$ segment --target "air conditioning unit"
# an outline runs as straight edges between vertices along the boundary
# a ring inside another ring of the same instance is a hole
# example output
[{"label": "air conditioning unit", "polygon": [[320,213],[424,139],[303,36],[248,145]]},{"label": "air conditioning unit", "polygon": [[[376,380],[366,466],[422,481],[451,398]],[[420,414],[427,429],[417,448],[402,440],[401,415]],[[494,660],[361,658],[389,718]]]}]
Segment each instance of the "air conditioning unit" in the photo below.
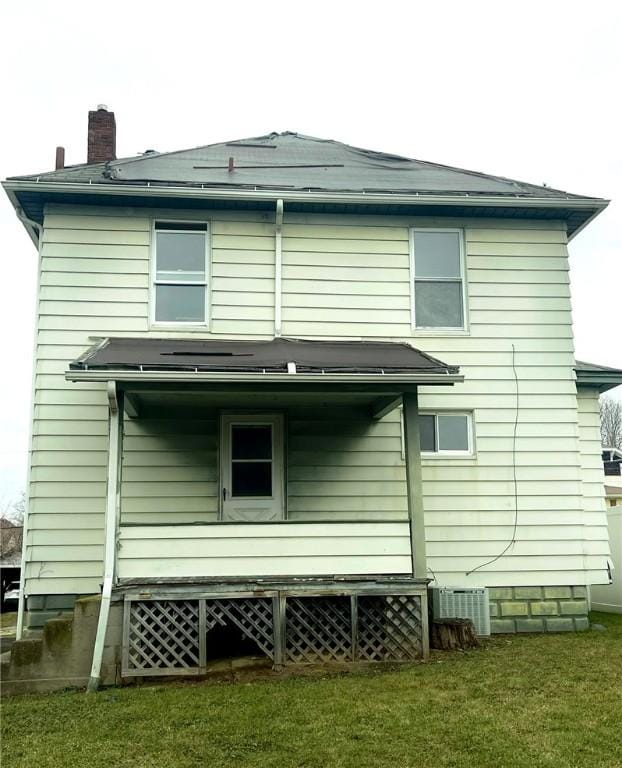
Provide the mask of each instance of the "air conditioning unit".
[{"label": "air conditioning unit", "polygon": [[434,619],[453,618],[463,618],[470,619],[474,625],[476,634],[481,636],[490,635],[490,619],[488,589],[484,588],[437,587],[430,587],[432,612]]}]

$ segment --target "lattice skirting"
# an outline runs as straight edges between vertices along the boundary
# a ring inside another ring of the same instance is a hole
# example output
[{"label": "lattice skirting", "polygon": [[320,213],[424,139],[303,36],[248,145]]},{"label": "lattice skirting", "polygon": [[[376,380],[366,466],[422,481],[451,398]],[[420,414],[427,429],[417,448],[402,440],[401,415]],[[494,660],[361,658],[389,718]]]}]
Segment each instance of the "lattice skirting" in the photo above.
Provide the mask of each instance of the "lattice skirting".
[{"label": "lattice skirting", "polygon": [[287,595],[276,593],[271,596],[176,599],[125,599],[122,676],[198,675],[206,670],[210,634],[219,626],[233,626],[254,643],[275,665],[359,661],[410,661],[424,656],[427,626],[424,620],[421,594],[379,595]]}]

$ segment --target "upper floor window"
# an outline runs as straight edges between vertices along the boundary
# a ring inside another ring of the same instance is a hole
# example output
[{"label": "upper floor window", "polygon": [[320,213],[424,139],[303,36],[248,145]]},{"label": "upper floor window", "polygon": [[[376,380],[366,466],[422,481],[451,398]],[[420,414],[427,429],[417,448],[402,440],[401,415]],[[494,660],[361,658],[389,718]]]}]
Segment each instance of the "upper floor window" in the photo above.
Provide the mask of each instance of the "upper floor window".
[{"label": "upper floor window", "polygon": [[463,240],[461,229],[413,229],[411,237],[411,251],[413,280],[412,295],[412,321],[414,329],[448,329],[452,330],[465,328],[465,298]]},{"label": "upper floor window", "polygon": [[153,320],[157,323],[179,324],[206,324],[208,315],[208,232],[206,223],[155,222],[155,247],[153,279]]}]

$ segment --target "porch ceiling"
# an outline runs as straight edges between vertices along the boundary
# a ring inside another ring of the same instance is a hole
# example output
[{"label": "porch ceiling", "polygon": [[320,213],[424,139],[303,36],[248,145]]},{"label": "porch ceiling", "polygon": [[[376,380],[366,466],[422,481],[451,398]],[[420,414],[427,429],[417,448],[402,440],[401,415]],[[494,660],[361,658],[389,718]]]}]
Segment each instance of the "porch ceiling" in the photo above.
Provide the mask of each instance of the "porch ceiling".
[{"label": "porch ceiling", "polygon": [[[163,389],[155,389],[127,383],[119,385],[124,393],[124,410],[132,418],[163,418],[163,413],[168,418],[200,418],[221,410],[251,411],[286,410],[290,408],[314,408],[320,417],[322,409],[346,408],[350,410],[367,411],[372,418],[380,418],[401,404],[404,387],[369,387],[365,392],[359,387],[355,389],[324,386],[317,388],[284,386],[263,388],[231,387],[216,389],[209,387],[198,388],[170,385]],[[408,392],[413,387],[405,387]]]}]

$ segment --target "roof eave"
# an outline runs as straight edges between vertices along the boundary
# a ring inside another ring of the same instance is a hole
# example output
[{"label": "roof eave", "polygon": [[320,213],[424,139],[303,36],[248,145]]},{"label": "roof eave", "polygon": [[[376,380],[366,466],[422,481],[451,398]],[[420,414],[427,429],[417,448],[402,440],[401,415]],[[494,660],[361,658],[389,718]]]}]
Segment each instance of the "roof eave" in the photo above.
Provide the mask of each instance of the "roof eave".
[{"label": "roof eave", "polygon": [[370,384],[392,384],[451,385],[464,382],[464,376],[456,373],[391,373],[377,374],[355,373],[295,374],[283,373],[248,373],[201,371],[166,371],[150,370],[142,371],[118,369],[78,370],[69,369],[65,373],[65,379],[69,381],[108,381],[131,382],[172,383],[234,383],[293,384],[356,383],[365,385]]},{"label": "roof eave", "polygon": [[20,215],[22,208],[18,199],[15,191],[7,187],[7,182],[3,182],[2,184],[15,211],[19,220],[24,227],[28,235],[37,249],[38,251],[40,242],[37,222],[32,222],[24,216]]},{"label": "roof eave", "polygon": [[595,372],[586,372],[576,371],[577,386],[590,387],[594,387],[598,389],[599,393],[605,392],[618,386],[622,385],[622,370],[618,373],[610,372],[605,372],[601,373]]},{"label": "roof eave", "polygon": [[466,200],[472,206],[575,208],[579,209],[592,208],[602,210],[609,204],[609,200],[598,198],[574,197],[539,197],[491,195],[464,193],[442,194],[422,192],[403,193],[369,192],[345,192],[290,190],[286,189],[235,189],[184,185],[95,183],[38,181],[9,179],[2,183],[8,195],[22,191],[55,192],[113,195],[135,196],[138,190],[147,196],[188,197],[209,199],[278,200],[297,202],[311,201],[315,202],[354,203],[413,204],[422,202],[446,205],[464,205]]}]

